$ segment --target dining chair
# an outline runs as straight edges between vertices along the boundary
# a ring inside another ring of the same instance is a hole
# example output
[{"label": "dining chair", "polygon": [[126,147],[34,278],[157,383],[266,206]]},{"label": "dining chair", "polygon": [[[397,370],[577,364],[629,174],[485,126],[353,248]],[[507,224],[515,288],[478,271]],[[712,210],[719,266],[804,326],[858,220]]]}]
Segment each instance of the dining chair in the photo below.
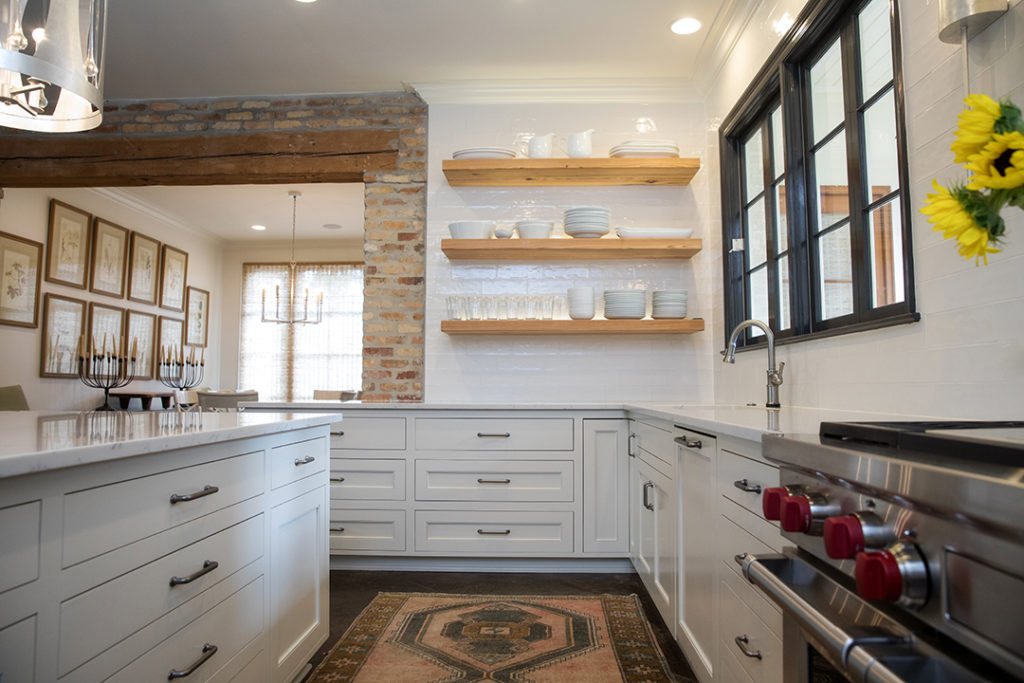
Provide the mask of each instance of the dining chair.
[{"label": "dining chair", "polygon": [[10,385],[12,386],[0,387],[0,411],[16,411],[29,410],[29,406],[21,385]]},{"label": "dining chair", "polygon": [[361,397],[361,391],[351,390],[314,390],[313,395],[313,400],[334,400],[347,401],[357,399]]},{"label": "dining chair", "polygon": [[258,400],[258,392],[254,389],[244,391],[195,391],[200,411],[239,411],[238,403]]}]

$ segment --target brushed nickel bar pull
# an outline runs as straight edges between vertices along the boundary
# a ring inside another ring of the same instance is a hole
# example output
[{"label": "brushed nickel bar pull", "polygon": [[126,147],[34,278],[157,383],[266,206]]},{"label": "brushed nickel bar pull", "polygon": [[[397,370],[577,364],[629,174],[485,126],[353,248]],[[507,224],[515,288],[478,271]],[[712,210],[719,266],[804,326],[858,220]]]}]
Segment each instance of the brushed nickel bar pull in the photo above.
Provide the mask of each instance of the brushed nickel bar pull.
[{"label": "brushed nickel bar pull", "polygon": [[745,656],[761,660],[762,656],[761,651],[753,651],[748,648],[749,640],[748,636],[745,634],[740,636],[736,636],[734,640],[737,646]]},{"label": "brushed nickel bar pull", "polygon": [[219,487],[210,485],[206,485],[202,490],[187,494],[173,494],[170,498],[170,503],[175,504],[181,502],[186,502],[198,499],[215,493],[219,491]]},{"label": "brushed nickel bar pull", "polygon": [[294,459],[294,465],[299,466],[309,464],[315,461],[316,458],[313,456],[306,456],[305,458],[299,459],[298,458]]},{"label": "brushed nickel bar pull", "polygon": [[688,448],[702,449],[702,440],[689,440],[686,436],[674,437],[674,442],[680,445],[682,445]]},{"label": "brushed nickel bar pull", "polygon": [[478,432],[477,435],[480,438],[510,438],[510,432],[500,433],[482,433]]},{"label": "brushed nickel bar pull", "polygon": [[642,501],[643,507],[649,510],[654,511],[654,505],[650,502],[648,498],[649,492],[654,486],[653,482],[649,481],[643,484],[642,491]]},{"label": "brushed nickel bar pull", "polygon": [[338,431],[331,431],[330,434],[334,436],[344,436],[345,432],[340,430]]},{"label": "brushed nickel bar pull", "polygon": [[477,529],[477,533],[481,535],[511,535],[511,530],[507,529],[503,531],[489,531],[481,529]]},{"label": "brushed nickel bar pull", "polygon": [[476,480],[481,484],[510,484],[511,479],[490,480],[479,478]]},{"label": "brushed nickel bar pull", "polygon": [[190,583],[204,575],[209,573],[218,568],[219,563],[215,561],[207,560],[203,562],[203,567],[190,575],[183,577],[172,576],[169,583],[171,587]]},{"label": "brushed nickel bar pull", "polygon": [[209,643],[205,643],[202,649],[202,655],[186,669],[182,670],[171,670],[168,675],[168,680],[172,680],[186,677],[192,674],[218,651],[218,646]]},{"label": "brushed nickel bar pull", "polygon": [[331,476],[330,481],[339,482],[343,482],[345,481],[345,477],[332,477]]},{"label": "brushed nickel bar pull", "polygon": [[735,487],[745,492],[749,492],[759,494],[763,491],[761,485],[755,484],[751,485],[746,478],[734,482],[734,487]]},{"label": "brushed nickel bar pull", "polygon": [[345,527],[331,527],[329,530],[336,533],[341,533],[345,531]]}]

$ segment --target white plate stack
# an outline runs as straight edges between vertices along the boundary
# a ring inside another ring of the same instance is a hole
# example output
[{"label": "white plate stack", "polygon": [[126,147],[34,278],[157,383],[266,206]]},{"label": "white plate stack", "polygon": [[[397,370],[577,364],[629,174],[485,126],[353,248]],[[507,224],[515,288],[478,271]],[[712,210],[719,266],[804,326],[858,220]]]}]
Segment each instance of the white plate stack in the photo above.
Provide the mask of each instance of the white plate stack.
[{"label": "white plate stack", "polygon": [[608,233],[610,228],[610,210],[603,207],[588,206],[569,209],[564,212],[564,230],[567,235],[576,238],[599,238]]},{"label": "white plate stack", "polygon": [[595,306],[594,291],[593,287],[574,287],[568,289],[568,313],[570,318],[576,320],[588,320],[593,318],[595,314]]},{"label": "white plate stack", "polygon": [[646,290],[634,290],[609,290],[604,292],[604,317],[608,319],[642,319],[646,313]]},{"label": "white plate stack", "polygon": [[608,155],[613,158],[666,158],[679,156],[679,147],[673,140],[639,139],[625,141],[611,148]]},{"label": "white plate stack", "polygon": [[512,148],[496,146],[497,147],[473,147],[455,151],[452,155],[453,159],[490,159],[515,158],[517,152]]},{"label": "white plate stack", "polygon": [[687,290],[661,290],[652,292],[652,317],[656,319],[673,318],[685,318],[687,310],[688,294]]}]

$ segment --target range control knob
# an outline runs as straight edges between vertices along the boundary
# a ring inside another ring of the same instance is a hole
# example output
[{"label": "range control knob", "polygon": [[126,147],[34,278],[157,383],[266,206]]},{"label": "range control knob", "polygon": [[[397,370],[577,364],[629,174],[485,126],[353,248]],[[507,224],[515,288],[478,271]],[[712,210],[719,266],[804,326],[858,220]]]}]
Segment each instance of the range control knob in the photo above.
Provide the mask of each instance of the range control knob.
[{"label": "range control knob", "polygon": [[927,567],[923,557],[915,545],[895,543],[879,551],[861,551],[856,554],[855,581],[858,595],[866,600],[882,600],[892,602],[911,609],[921,608],[927,600],[929,585]]},{"label": "range control knob", "polygon": [[762,494],[762,508],[764,519],[776,521],[781,520],[781,513],[782,501],[786,496],[796,494],[802,491],[803,487],[796,485],[773,487],[765,488]]},{"label": "range control knob", "polygon": [[828,518],[824,521],[823,532],[825,549],[828,556],[834,559],[847,559],[868,548],[881,548],[895,541],[895,535],[878,515],[869,511],[859,511],[852,514]]},{"label": "range control knob", "polygon": [[809,492],[786,495],[781,501],[780,524],[784,531],[798,533],[820,534],[823,527],[823,520],[840,512],[838,505],[830,502],[824,495]]}]

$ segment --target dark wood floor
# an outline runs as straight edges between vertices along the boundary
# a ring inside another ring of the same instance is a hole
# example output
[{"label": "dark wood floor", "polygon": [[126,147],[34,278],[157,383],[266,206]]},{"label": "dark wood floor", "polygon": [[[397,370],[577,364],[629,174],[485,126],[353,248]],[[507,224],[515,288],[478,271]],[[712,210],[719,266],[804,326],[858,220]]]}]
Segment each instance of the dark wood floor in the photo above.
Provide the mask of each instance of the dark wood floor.
[{"label": "dark wood floor", "polygon": [[658,613],[638,576],[634,573],[597,574],[591,573],[475,573],[376,571],[335,571],[330,572],[330,637],[310,662],[315,667],[360,613],[379,592],[418,592],[519,595],[592,595],[605,593],[622,595],[637,594],[673,674],[682,683],[696,680],[677,644]]}]

